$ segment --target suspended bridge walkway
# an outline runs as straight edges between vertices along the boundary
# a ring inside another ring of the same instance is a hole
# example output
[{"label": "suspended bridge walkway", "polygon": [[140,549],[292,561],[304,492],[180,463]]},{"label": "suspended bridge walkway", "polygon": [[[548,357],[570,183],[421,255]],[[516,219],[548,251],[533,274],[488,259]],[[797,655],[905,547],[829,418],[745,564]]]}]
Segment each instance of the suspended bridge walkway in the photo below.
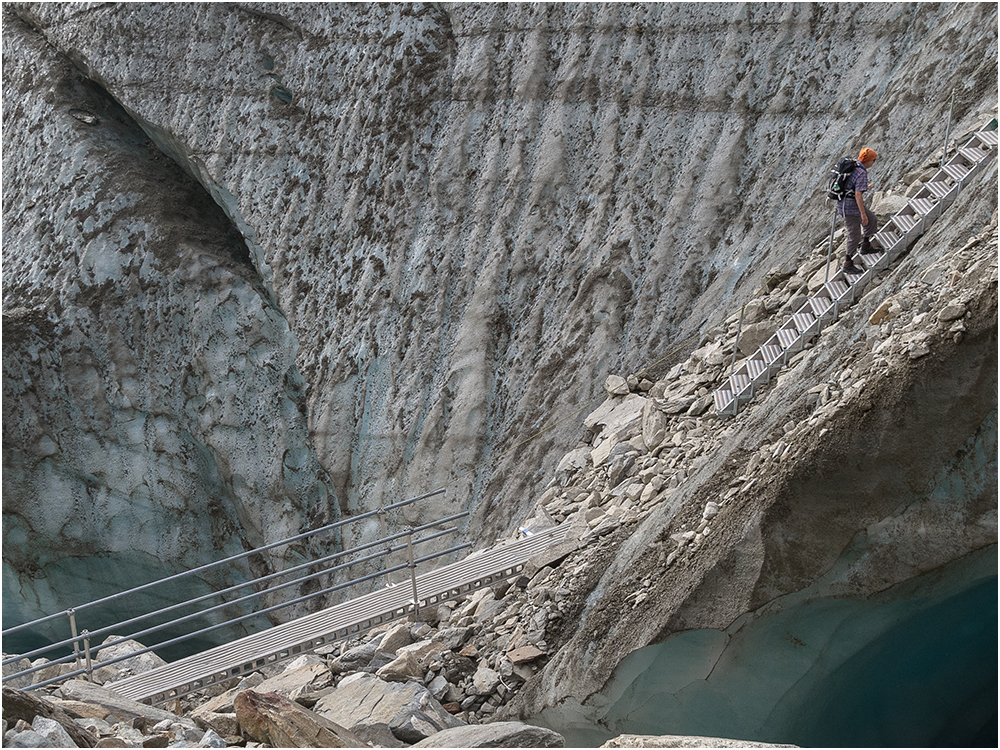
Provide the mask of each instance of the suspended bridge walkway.
[{"label": "suspended bridge walkway", "polygon": [[[387,512],[446,491],[442,489],[322,527],[2,631],[5,637],[23,631],[38,633],[66,617],[71,637],[3,660],[3,665],[23,666],[24,660],[72,649],[72,654],[5,674],[2,682],[25,681],[29,676],[57,665],[67,665],[59,676],[37,682],[24,689],[32,690],[77,676],[91,679],[94,669],[189,640],[226,627],[382,577],[386,579],[382,588],[316,612],[177,660],[160,667],[108,685],[125,698],[158,704],[357,635],[384,623],[418,614],[420,610],[521,574],[532,557],[566,540],[570,524],[558,525],[475,552],[458,561],[417,574],[417,568],[472,546],[466,542],[416,558],[415,551],[420,545],[458,532],[451,523],[469,515],[465,511],[326,556],[313,558],[296,566],[90,631],[78,629],[78,620],[121,606],[122,600],[162,585],[196,577],[203,580],[205,572],[224,565],[227,570],[245,558],[304,541],[310,537],[337,532],[342,526],[378,516],[383,522]],[[329,578],[356,565],[383,565],[379,570],[261,609],[262,597],[322,577]],[[114,658],[98,659],[97,654],[118,644],[204,622],[209,614],[216,623]],[[225,611],[256,601],[249,614],[225,619]],[[166,622],[135,631],[138,622],[168,618]],[[389,566],[392,555],[405,555],[405,562]],[[251,593],[233,598],[237,590],[249,588]],[[91,641],[103,637],[108,640],[91,648]],[[196,611],[179,617],[175,613],[197,607]],[[214,599],[222,603],[201,608]]]},{"label": "suspended bridge walkway", "polygon": [[202,689],[212,684],[255,671],[265,665],[296,657],[326,644],[353,637],[383,623],[408,616],[425,607],[462,596],[470,591],[510,578],[521,572],[530,558],[565,539],[567,523],[507,544],[501,545],[416,577],[415,588],[406,580],[324,610],[177,661],[110,685],[118,694],[131,699],[159,703]]}]

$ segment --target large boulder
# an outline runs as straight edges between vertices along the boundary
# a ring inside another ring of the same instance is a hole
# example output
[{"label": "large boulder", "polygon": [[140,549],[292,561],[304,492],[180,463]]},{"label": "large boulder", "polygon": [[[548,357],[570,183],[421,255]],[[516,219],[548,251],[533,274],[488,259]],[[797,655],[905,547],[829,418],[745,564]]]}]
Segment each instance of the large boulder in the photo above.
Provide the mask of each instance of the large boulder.
[{"label": "large boulder", "polygon": [[367,747],[367,743],[343,727],[275,693],[260,694],[250,689],[239,694],[235,701],[236,715],[243,733],[254,740],[276,747]]},{"label": "large boulder", "polygon": [[389,683],[367,674],[359,674],[345,679],[336,690],[319,701],[313,709],[319,714],[359,734],[375,725],[387,725],[394,736],[404,742],[416,743],[444,729],[463,726],[464,722],[449,714],[425,687],[414,682]]},{"label": "large boulder", "polygon": [[34,726],[35,722],[42,720],[55,722],[68,734],[75,747],[93,747],[97,741],[93,734],[78,724],[66,710],[37,695],[4,685],[2,693],[3,719],[10,725],[19,720],[32,723],[34,731],[46,736],[52,733],[44,731],[41,725]]},{"label": "large boulder", "polygon": [[[115,670],[116,675],[115,679],[121,679],[148,671],[165,665],[168,663],[152,651],[148,651],[132,656],[128,655],[143,651],[146,647],[137,641],[128,639],[103,648],[104,644],[120,641],[121,636],[110,635],[101,643],[102,647],[98,652],[98,662]],[[112,660],[114,664],[106,664]]]}]

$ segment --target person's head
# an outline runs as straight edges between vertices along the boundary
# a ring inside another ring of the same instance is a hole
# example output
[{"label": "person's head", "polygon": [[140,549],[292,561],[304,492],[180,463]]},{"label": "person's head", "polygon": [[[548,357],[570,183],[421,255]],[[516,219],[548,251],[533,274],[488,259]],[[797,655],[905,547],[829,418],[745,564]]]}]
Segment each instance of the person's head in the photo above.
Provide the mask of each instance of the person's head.
[{"label": "person's head", "polygon": [[878,155],[873,149],[865,147],[860,150],[858,159],[866,169],[870,168],[874,163]]}]

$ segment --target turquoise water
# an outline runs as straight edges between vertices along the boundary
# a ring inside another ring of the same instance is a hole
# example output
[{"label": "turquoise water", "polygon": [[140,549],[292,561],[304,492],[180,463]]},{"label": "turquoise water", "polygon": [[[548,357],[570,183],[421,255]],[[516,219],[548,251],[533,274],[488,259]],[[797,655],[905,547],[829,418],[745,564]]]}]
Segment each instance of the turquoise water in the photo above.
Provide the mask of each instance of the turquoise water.
[{"label": "turquoise water", "polygon": [[[547,713],[537,719],[565,735],[569,746],[594,747],[618,734],[695,735],[819,747],[997,747],[997,552],[995,546],[970,557],[957,575],[938,575],[927,585],[873,599],[803,598],[778,611],[735,624],[729,631],[701,630],[678,634],[659,644],[635,651],[619,667],[605,692],[570,719],[569,714]],[[988,573],[964,578],[972,569]]]},{"label": "turquoise water", "polygon": [[993,578],[903,621],[864,647],[806,694],[800,702],[800,712],[788,718],[788,741],[805,746],[860,747],[864,746],[997,747],[997,657],[997,578]]}]

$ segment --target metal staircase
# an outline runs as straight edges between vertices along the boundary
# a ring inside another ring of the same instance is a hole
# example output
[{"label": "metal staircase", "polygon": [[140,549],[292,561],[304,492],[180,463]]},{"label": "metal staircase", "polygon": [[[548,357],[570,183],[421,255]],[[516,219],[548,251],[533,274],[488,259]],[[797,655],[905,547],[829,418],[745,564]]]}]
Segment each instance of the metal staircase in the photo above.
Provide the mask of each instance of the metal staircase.
[{"label": "metal staircase", "polygon": [[852,304],[876,273],[884,269],[918,237],[927,231],[932,222],[952,203],[966,183],[976,176],[991,162],[997,151],[998,131],[986,129],[975,133],[908,202],[906,206],[894,215],[872,239],[873,252],[855,256],[855,264],[861,268],[860,273],[849,273],[839,270],[784,323],[760,348],[744,361],[713,394],[717,414],[733,416],[796,352],[801,350],[828,323],[836,320],[841,310]]}]

